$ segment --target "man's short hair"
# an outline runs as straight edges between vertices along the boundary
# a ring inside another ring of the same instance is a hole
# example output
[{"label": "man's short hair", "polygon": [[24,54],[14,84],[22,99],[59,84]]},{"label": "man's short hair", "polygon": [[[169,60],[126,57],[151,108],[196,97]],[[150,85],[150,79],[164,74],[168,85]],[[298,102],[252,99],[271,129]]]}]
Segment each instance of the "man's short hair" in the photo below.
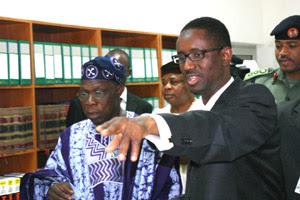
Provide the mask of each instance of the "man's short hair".
[{"label": "man's short hair", "polygon": [[229,33],[225,25],[220,21],[216,19],[209,17],[200,17],[202,18],[197,18],[191,21],[187,24],[185,25],[181,31],[182,32],[189,29],[203,29],[207,31],[207,35],[215,41],[217,46],[224,47],[231,47],[231,42]]}]

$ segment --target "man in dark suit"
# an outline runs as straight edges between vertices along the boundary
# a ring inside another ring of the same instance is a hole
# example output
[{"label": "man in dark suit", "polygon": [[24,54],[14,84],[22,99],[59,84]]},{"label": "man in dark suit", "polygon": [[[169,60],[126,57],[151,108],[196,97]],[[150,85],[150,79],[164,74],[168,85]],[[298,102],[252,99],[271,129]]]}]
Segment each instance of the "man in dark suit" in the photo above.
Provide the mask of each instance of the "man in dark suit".
[{"label": "man in dark suit", "polygon": [[[126,87],[121,95],[121,108],[124,110],[131,111],[137,114],[150,113],[151,113],[153,108],[152,105],[145,100],[129,92]],[[73,124],[82,120],[86,119],[86,117],[82,109],[79,99],[76,96],[75,98],[71,100],[69,109],[67,115],[66,119],[66,123],[67,127],[68,127]],[[129,56],[126,52],[120,49],[114,49],[107,53],[108,56],[112,56],[117,58],[121,64],[125,65],[127,73],[127,78],[129,77],[131,73]]]},{"label": "man in dark suit", "polygon": [[[132,111],[136,113],[136,114],[151,113],[153,108],[152,105],[145,100],[129,92],[126,87],[125,88],[121,96],[121,107],[123,110]],[[129,56],[126,52],[120,49],[113,49],[107,53],[108,56],[112,56],[117,58],[123,65],[125,65],[127,73],[127,78],[131,75],[131,70]]]},{"label": "man in dark suit", "polygon": [[180,199],[197,200],[280,200],[283,193],[281,166],[279,152],[279,135],[276,131],[277,119],[277,111],[274,98],[265,86],[252,84],[248,85],[239,78],[234,79],[230,74],[230,64],[232,53],[230,38],[228,31],[224,24],[218,20],[208,17],[203,17],[191,21],[181,31],[177,41],[177,55],[173,56],[173,61],[179,64],[181,69],[192,92],[200,95],[200,111],[191,111],[177,115],[167,114],[153,115],[144,115],[130,120],[120,117],[114,118],[96,128],[103,135],[115,134],[114,138],[106,150],[109,152],[119,147],[119,159],[123,160],[131,143],[131,160],[137,160],[141,139],[145,138],[153,142],[158,149],[169,155],[186,156],[189,160],[189,165],[186,189],[186,194]]},{"label": "man in dark suit", "polygon": [[284,104],[279,105],[279,131],[281,138],[281,158],[283,167],[285,184],[285,190],[288,200],[300,200],[300,99],[290,102],[282,103]]}]

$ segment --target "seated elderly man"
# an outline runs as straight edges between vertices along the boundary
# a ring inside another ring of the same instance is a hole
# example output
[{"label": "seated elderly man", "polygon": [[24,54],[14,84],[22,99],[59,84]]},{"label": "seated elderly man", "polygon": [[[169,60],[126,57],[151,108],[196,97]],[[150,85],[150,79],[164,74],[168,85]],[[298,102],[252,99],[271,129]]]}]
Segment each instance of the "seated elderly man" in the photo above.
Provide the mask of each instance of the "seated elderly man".
[{"label": "seated elderly man", "polygon": [[[21,183],[21,199],[59,199],[113,200],[128,199],[170,199],[180,194],[181,187],[179,175],[177,169],[171,165],[166,165],[170,161],[162,159],[156,149],[145,140],[142,147],[142,153],[138,162],[131,162],[129,158],[125,161],[117,161],[118,150],[109,154],[104,149],[113,138],[97,135],[95,127],[116,116],[124,115],[130,118],[134,117],[136,113],[122,111],[120,107],[120,96],[124,89],[125,74],[126,72],[123,65],[119,63],[117,59],[113,57],[105,56],[107,57],[97,57],[83,65],[81,84],[78,96],[82,105],[84,112],[88,119],[76,123],[66,129],[61,134],[55,149],[51,154],[46,164],[45,168],[34,173],[29,173],[24,176]],[[160,184],[163,177],[165,185]],[[168,174],[164,173],[167,168]]]}]

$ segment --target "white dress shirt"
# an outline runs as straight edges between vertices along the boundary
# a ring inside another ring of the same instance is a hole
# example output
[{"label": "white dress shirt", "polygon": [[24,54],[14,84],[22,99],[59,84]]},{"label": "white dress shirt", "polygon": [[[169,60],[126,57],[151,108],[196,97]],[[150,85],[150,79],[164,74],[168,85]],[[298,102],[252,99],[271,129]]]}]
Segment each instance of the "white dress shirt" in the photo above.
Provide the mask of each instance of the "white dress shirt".
[{"label": "white dress shirt", "polygon": [[[160,115],[154,114],[142,114],[152,117],[155,121],[158,128],[159,134],[159,136],[154,135],[150,135],[146,136],[146,139],[150,141],[156,146],[158,150],[163,151],[165,151],[171,149],[174,145],[173,143],[169,141],[172,135],[169,127],[166,121]],[[216,92],[209,100],[205,105],[200,95],[199,101],[200,105],[199,106],[200,110],[210,111],[211,109],[224,91],[231,85],[234,80],[232,76],[229,81]]]},{"label": "white dress shirt", "polygon": [[124,87],[124,91],[122,93],[120,97],[121,99],[120,106],[122,110],[126,110],[127,100],[127,89],[128,88]]},{"label": "white dress shirt", "polygon": [[[182,183],[182,194],[185,194],[186,186],[187,174],[187,170],[188,164],[185,160],[187,159],[181,160],[184,158],[180,157],[180,165],[179,169]],[[169,104],[162,108],[158,108],[154,109],[153,114],[164,113],[171,113],[171,109],[171,105]],[[200,100],[196,98],[194,98],[194,100],[187,111],[198,110],[200,110],[201,109],[200,104],[201,106]],[[181,114],[179,113],[172,113],[173,114]]]}]

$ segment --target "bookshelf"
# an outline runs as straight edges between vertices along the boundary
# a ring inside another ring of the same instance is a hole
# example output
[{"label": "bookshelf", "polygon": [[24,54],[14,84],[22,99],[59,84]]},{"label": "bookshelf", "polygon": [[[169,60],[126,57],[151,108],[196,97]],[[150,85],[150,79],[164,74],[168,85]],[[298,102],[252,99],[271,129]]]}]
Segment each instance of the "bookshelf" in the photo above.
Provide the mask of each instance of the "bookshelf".
[{"label": "bookshelf", "polygon": [[[13,151],[15,150],[1,150],[0,157],[0,174],[9,173],[9,172],[18,171],[22,172],[29,171],[36,169],[37,158],[36,155],[36,142],[32,141],[32,149]],[[35,109],[34,88],[32,84],[28,86],[16,85],[18,86],[0,86],[0,94],[1,98],[0,103],[0,108],[21,107],[31,107],[31,112],[34,113]],[[23,40],[30,41],[31,37],[31,22],[24,20],[11,19],[5,18],[0,18],[0,38],[7,40]],[[35,136],[35,131],[34,127],[32,131],[33,135],[33,139]],[[34,121],[34,115],[32,115],[32,121]],[[32,128],[34,125],[32,122]]]},{"label": "bookshelf", "polygon": [[[0,174],[15,172],[27,172],[36,170],[40,162],[37,156],[44,153],[48,153],[48,149],[39,148],[37,140],[38,136],[38,127],[37,122],[39,117],[37,113],[39,105],[67,102],[75,97],[79,87],[79,83],[63,83],[41,84],[36,82],[36,72],[43,67],[35,63],[35,53],[34,48],[36,43],[92,46],[97,48],[97,55],[102,55],[102,46],[121,46],[131,48],[145,48],[154,49],[156,53],[158,69],[162,64],[162,48],[175,49],[177,36],[123,30],[105,29],[98,27],[88,27],[59,24],[29,20],[16,19],[0,17],[0,39],[6,40],[29,41],[30,66],[31,84],[23,85],[0,85],[0,109],[16,107],[31,107],[32,123],[32,147],[24,150],[18,150],[0,151]],[[135,94],[144,98],[153,97],[158,97],[160,107],[163,106],[163,98],[161,94],[161,86],[158,80],[142,82],[128,82],[128,90]],[[160,77],[160,70],[158,70],[158,77]]]}]

